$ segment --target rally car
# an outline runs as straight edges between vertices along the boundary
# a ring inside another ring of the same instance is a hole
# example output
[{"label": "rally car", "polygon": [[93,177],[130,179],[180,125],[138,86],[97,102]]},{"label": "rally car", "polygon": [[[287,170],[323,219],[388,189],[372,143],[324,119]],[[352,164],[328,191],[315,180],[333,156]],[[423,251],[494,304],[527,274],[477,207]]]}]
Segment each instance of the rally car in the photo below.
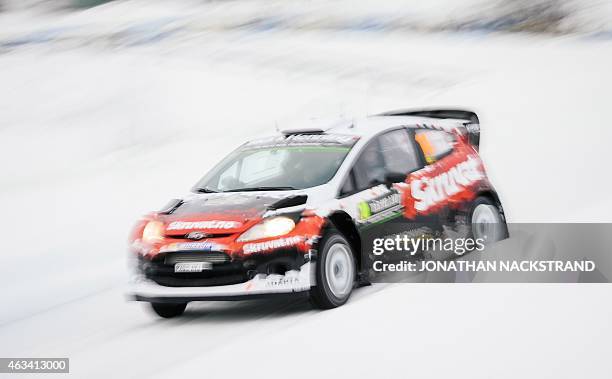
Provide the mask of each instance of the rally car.
[{"label": "rally car", "polygon": [[136,275],[131,292],[132,299],[148,302],[159,316],[167,318],[182,315],[188,302],[206,300],[234,300],[269,295],[302,293],[308,295],[314,304],[321,308],[332,308],[345,304],[355,287],[368,283],[371,255],[371,236],[389,235],[389,225],[409,229],[411,225],[437,225],[441,229],[467,223],[469,235],[489,241],[501,239],[500,228],[490,229],[487,225],[505,225],[505,216],[499,197],[489,181],[478,153],[480,128],[477,115],[471,111],[451,109],[393,111],[357,120],[329,122],[306,128],[284,130],[275,135],[247,142],[226,157],[198,182],[185,197],[173,200],[161,210],[148,215],[138,222],[131,234],[129,248],[135,263]]}]

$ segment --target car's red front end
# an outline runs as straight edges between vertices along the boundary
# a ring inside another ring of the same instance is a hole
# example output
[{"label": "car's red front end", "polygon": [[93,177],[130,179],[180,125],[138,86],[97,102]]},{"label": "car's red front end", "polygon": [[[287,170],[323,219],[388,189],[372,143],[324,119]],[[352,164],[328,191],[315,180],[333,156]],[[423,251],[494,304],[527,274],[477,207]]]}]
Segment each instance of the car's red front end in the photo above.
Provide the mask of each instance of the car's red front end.
[{"label": "car's red front end", "polygon": [[[187,199],[182,200],[169,210],[150,214],[136,225],[130,237],[130,249],[136,263],[136,276],[132,293],[135,299],[154,302],[170,302],[199,300],[304,291],[311,287],[310,272],[311,252],[319,237],[325,220],[313,214],[305,214],[302,206],[290,207],[288,212],[274,209],[274,203],[281,199],[268,196],[246,196],[238,194],[193,194]],[[223,204],[226,209],[222,212],[215,210]]]}]

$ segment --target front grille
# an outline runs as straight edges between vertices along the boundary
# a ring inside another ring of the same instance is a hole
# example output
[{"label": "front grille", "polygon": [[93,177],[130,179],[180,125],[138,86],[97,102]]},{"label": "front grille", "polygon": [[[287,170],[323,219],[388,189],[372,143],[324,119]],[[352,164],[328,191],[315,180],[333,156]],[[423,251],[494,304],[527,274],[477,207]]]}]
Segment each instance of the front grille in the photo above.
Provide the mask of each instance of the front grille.
[{"label": "front grille", "polygon": [[164,260],[164,264],[173,265],[180,262],[209,262],[215,264],[220,264],[225,263],[230,261],[230,257],[226,254],[221,252],[176,252],[172,253],[166,253]]},{"label": "front grille", "polygon": [[[172,287],[178,287],[215,286],[242,283],[248,281],[248,269],[244,267],[242,261],[232,261],[231,257],[225,253],[217,251],[211,252],[183,251],[164,253],[160,254],[151,261],[147,261],[141,258],[141,269],[144,273],[146,277],[154,281],[160,285]],[[201,272],[185,273],[178,273],[174,272],[174,268],[175,264],[181,262],[209,262],[213,264],[212,270],[205,270]]]},{"label": "front grille", "polygon": [[[294,248],[262,255],[251,259],[244,260],[240,257],[233,257],[221,251],[172,251],[158,254],[150,259],[141,256],[139,260],[139,268],[146,277],[160,285],[171,287],[199,287],[228,285],[247,282],[256,273],[268,273],[297,269],[304,263],[303,253]],[[186,262],[205,262],[212,263],[212,267],[201,272],[175,272],[175,264]]]}]

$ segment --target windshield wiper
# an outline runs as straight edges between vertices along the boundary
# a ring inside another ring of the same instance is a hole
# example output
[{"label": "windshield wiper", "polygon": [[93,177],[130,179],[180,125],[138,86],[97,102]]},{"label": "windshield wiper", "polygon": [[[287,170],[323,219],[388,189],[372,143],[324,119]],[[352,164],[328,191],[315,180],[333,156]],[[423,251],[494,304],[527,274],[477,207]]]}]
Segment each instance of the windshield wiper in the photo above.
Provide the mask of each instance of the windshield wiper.
[{"label": "windshield wiper", "polygon": [[207,187],[204,187],[200,188],[196,188],[196,191],[199,193],[217,193],[218,191],[213,190]]},{"label": "windshield wiper", "polygon": [[298,189],[290,186],[260,186],[258,187],[249,187],[233,189],[224,191],[225,192],[232,192],[251,191],[275,191],[290,190],[294,190]]}]

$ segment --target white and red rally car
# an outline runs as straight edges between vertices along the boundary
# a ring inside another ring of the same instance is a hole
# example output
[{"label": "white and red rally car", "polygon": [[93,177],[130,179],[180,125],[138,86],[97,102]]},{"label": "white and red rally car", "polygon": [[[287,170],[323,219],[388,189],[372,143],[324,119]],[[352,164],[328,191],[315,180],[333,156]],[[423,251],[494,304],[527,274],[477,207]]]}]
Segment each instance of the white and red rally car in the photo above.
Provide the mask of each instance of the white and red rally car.
[{"label": "white and red rally car", "polygon": [[[480,127],[476,114],[466,110],[433,109],[397,111],[350,121],[338,121],[311,128],[284,131],[277,135],[247,142],[225,158],[197,183],[189,194],[171,202],[163,210],[149,214],[138,223],[129,237],[131,254],[137,261],[137,275],[130,293],[133,299],[151,303],[154,310],[162,317],[173,317],[183,313],[187,303],[192,301],[241,299],[274,294],[307,293],[315,305],[325,309],[345,304],[355,286],[368,283],[373,238],[425,226],[442,231],[462,222],[472,236],[491,241],[501,239],[506,232],[503,208],[496,192],[488,180],[478,152]],[[503,225],[503,228],[486,228],[488,224]]]}]

